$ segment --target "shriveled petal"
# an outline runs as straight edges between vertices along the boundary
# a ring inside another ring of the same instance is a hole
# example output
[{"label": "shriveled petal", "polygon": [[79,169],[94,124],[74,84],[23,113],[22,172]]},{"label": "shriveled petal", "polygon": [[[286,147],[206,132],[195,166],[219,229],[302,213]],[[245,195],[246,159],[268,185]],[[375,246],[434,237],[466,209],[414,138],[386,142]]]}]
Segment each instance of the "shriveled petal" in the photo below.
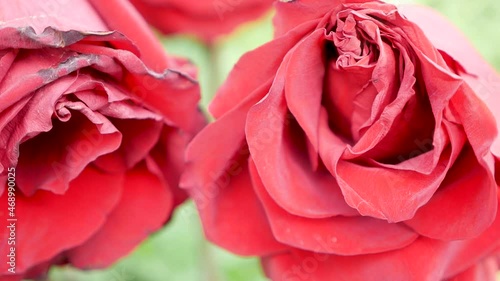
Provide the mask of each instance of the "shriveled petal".
[{"label": "shriveled petal", "polygon": [[[82,41],[95,42],[121,42],[120,46],[128,42],[122,37],[112,32],[98,33],[64,32],[52,29],[46,30],[46,34],[38,35],[21,30],[5,28],[0,30],[0,37],[19,38],[19,40],[0,41],[0,47],[11,48],[24,48],[37,49],[47,47],[67,47],[65,53],[67,60],[60,64],[55,68],[50,68],[45,71],[39,71],[41,66],[33,62],[29,66],[33,74],[23,80],[25,84],[21,87],[15,87],[19,80],[14,80],[6,85],[6,89],[0,88],[3,94],[0,98],[0,111],[29,94],[34,90],[61,77],[86,67],[91,67],[103,73],[112,71],[111,75],[116,75],[116,67],[120,66],[125,70],[120,80],[127,89],[130,96],[136,103],[145,105],[148,109],[162,113],[170,125],[178,126],[192,134],[199,129],[203,119],[196,106],[199,99],[199,87],[190,75],[175,69],[162,69],[163,73],[155,72],[146,67],[139,57],[133,52],[133,48],[117,50],[95,44],[77,44]],[[67,40],[61,43],[60,38]],[[7,84],[4,80],[2,85]]]},{"label": "shriveled petal", "polygon": [[[132,53],[126,51],[116,50],[101,46],[77,44],[70,46],[71,49],[80,53],[89,54],[99,54],[98,61],[101,65],[97,65],[101,71],[105,71],[109,65],[117,62],[123,66],[126,70],[122,79],[123,85],[127,87],[131,98],[138,104],[143,104],[148,108],[163,115],[165,119],[170,125],[179,127],[191,133],[195,132],[199,129],[203,119],[196,105],[199,100],[199,88],[195,81],[191,76],[173,69],[168,69],[161,73],[157,73],[148,69],[139,58]],[[102,59],[104,56],[107,60]]]}]

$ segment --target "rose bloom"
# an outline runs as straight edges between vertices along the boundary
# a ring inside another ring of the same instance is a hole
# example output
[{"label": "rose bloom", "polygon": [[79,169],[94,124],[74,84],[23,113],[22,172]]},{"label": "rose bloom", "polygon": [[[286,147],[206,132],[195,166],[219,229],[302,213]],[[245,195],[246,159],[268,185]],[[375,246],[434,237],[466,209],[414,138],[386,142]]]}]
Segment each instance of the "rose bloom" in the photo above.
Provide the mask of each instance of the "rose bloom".
[{"label": "rose bloom", "polygon": [[169,218],[174,207],[187,197],[178,187],[179,175],[183,168],[183,152],[187,143],[204,122],[197,108],[199,89],[193,78],[194,68],[185,62],[167,57],[146,24],[126,0],[105,1],[67,0],[33,1],[24,0],[4,4],[0,11],[0,174],[2,182],[0,219],[4,224],[0,229],[1,280],[19,280],[23,277],[35,277],[53,263],[69,263],[84,269],[106,267],[129,252],[152,232],[159,229]]},{"label": "rose bloom", "polygon": [[238,254],[262,256],[265,272],[273,281],[324,280],[346,281],[387,280],[407,281],[466,280],[494,280],[500,255],[500,217],[496,215],[499,198],[495,170],[500,152],[500,143],[497,134],[500,117],[500,79],[456,29],[431,10],[416,6],[398,10],[395,6],[376,1],[328,1],[297,0],[276,2],[277,14],[274,20],[276,32],[274,40],[242,57],[210,106],[211,112],[217,120],[205,128],[190,144],[187,151],[188,168],[181,181],[196,201],[207,237],[215,243]]},{"label": "rose bloom", "polygon": [[187,0],[130,0],[148,22],[157,28],[162,32],[167,34],[176,33],[186,33],[195,35],[207,42],[212,42],[217,36],[231,32],[235,28],[242,23],[256,19],[261,16],[272,7],[273,0],[203,0],[197,1]]}]

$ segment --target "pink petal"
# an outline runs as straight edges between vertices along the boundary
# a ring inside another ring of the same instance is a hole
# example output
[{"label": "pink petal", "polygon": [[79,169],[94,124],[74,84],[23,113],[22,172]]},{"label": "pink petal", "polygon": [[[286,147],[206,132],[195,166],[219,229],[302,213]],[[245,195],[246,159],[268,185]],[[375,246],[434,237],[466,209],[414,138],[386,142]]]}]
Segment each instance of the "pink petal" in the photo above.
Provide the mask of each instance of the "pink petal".
[{"label": "pink petal", "polygon": [[143,104],[148,108],[163,115],[165,119],[170,125],[177,126],[191,133],[198,131],[203,120],[201,115],[196,106],[199,100],[199,89],[193,78],[183,73],[176,70],[166,70],[163,74],[155,73],[145,67],[141,60],[132,53],[94,45],[89,45],[77,44],[70,47],[71,49],[84,54],[99,54],[97,62],[101,64],[96,66],[102,71],[105,71],[109,64],[118,62],[126,70],[122,79],[123,85],[128,88],[131,97],[137,104]]},{"label": "pink petal", "polygon": [[290,58],[287,66],[284,91],[287,107],[297,120],[298,123],[307,136],[312,145],[317,152],[318,148],[318,132],[320,109],[323,96],[323,90],[325,71],[323,48],[321,46],[326,44],[325,31],[320,29],[309,35],[302,41],[295,46],[289,53]]},{"label": "pink petal", "polygon": [[[51,0],[45,1],[19,1],[14,4],[3,5],[0,14],[2,21],[2,27],[12,27],[21,28],[30,27],[34,28],[37,33],[42,33],[44,29],[50,26],[65,31],[73,30],[86,31],[105,31],[109,30],[89,2],[85,0],[73,0],[69,1]],[[73,12],[78,10],[78,13]]]}]

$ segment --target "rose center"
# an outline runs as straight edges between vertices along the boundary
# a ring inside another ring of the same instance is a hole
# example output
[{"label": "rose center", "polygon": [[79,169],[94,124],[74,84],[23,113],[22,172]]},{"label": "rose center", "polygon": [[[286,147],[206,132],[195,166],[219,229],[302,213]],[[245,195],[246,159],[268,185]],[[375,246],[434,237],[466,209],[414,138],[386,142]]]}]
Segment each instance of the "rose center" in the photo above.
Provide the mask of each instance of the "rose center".
[{"label": "rose center", "polygon": [[365,22],[358,23],[352,14],[349,14],[346,19],[338,18],[337,20],[336,29],[333,35],[333,41],[338,53],[337,62],[338,65],[344,67],[352,65],[367,65],[372,63],[376,58],[374,50],[375,44],[372,44],[373,38],[368,38],[363,30],[366,26]]}]

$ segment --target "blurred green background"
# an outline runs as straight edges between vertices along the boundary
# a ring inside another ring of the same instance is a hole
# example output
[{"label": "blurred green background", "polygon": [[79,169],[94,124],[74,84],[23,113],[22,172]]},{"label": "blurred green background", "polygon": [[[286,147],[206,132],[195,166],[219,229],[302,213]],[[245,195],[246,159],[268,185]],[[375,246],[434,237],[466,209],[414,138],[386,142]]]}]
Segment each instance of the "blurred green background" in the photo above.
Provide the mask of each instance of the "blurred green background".
[{"label": "blurred green background", "polygon": [[[262,273],[257,259],[236,257],[204,241],[203,233],[192,202],[187,202],[177,210],[173,219],[167,226],[142,244],[131,254],[117,263],[111,269],[85,272],[68,267],[52,268],[49,280],[60,281],[206,281],[258,281],[267,280]],[[215,91],[225,78],[234,64],[242,54],[272,39],[271,12],[259,20],[242,26],[228,36],[222,38],[209,48],[193,38],[180,36],[162,38],[165,47],[169,53],[189,58],[199,67],[204,107],[206,106]],[[463,0],[401,0],[399,1],[388,1],[396,4],[407,3],[421,3],[432,7],[440,11],[463,30],[487,60],[500,69],[500,8],[500,1],[494,0],[467,1]]]}]

